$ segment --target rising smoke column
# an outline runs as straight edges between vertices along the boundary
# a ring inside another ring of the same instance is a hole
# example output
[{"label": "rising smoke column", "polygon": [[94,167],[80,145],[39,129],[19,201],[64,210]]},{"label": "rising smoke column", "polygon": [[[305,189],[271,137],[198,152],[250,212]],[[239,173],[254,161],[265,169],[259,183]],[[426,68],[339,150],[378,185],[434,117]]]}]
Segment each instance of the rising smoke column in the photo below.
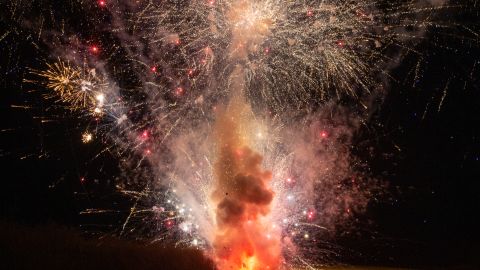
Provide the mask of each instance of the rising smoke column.
[{"label": "rising smoke column", "polygon": [[242,118],[246,113],[241,111],[242,104],[235,99],[218,120],[216,130],[219,155],[215,168],[217,183],[212,197],[217,206],[216,213],[217,231],[214,242],[214,246],[219,262],[220,269],[274,269],[278,267],[280,254],[280,244],[279,239],[269,234],[267,225],[263,223],[261,217],[267,215],[270,211],[269,207],[274,195],[268,184],[272,177],[272,172],[261,170],[262,156],[249,148],[240,133]]},{"label": "rising smoke column", "polygon": [[229,48],[229,60],[233,63],[238,63],[229,78],[230,101],[227,107],[218,115],[215,128],[215,137],[218,149],[215,170],[216,184],[211,198],[216,206],[216,231],[213,244],[218,266],[221,270],[226,269],[278,269],[280,262],[281,246],[279,234],[274,232],[267,218],[274,193],[269,186],[273,174],[269,171],[265,171],[261,168],[263,156],[248,147],[253,142],[247,137],[253,120],[251,108],[245,100],[245,68],[242,64],[247,58],[249,53],[256,51],[264,36],[268,34],[271,21],[263,14],[259,14],[257,8],[249,1],[238,1],[230,6],[226,16],[231,27],[232,39]]},{"label": "rising smoke column", "polygon": [[218,116],[215,129],[215,137],[218,149],[217,158],[215,169],[216,184],[212,195],[212,199],[216,206],[216,232],[213,244],[220,269],[277,269],[279,265],[281,249],[279,235],[273,231],[266,217],[270,212],[270,205],[275,194],[268,185],[273,175],[270,171],[262,170],[261,166],[263,157],[248,147],[249,143],[248,132],[252,112],[242,96],[243,82],[242,70],[238,66],[232,75],[233,95],[227,107]]}]

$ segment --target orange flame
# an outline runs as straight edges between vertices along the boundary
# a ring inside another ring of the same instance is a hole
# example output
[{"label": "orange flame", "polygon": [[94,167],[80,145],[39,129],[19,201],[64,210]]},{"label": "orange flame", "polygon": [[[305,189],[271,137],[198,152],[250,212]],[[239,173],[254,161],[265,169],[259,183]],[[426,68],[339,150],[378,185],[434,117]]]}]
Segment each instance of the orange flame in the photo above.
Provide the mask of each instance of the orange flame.
[{"label": "orange flame", "polygon": [[247,115],[251,112],[248,106],[237,98],[232,101],[226,111],[217,119],[216,138],[219,146],[218,157],[215,168],[217,182],[211,198],[216,205],[216,218],[217,228],[213,245],[218,262],[218,266],[220,270],[232,269],[236,270],[245,269],[253,270],[278,269],[280,262],[280,242],[279,237],[275,232],[271,232],[272,227],[264,218],[270,213],[270,205],[273,199],[274,193],[268,185],[272,177],[272,172],[261,170],[262,156],[245,145],[246,136],[242,136],[242,128],[246,129],[249,119]]}]

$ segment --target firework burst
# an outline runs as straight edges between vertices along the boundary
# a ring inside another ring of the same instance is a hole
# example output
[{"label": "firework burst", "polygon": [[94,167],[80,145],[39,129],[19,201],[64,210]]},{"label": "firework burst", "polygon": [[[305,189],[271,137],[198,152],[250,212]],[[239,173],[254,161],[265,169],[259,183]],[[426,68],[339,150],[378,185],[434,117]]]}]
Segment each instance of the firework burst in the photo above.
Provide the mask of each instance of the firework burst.
[{"label": "firework burst", "polygon": [[46,87],[52,90],[54,94],[47,94],[47,97],[56,98],[66,104],[69,109],[73,111],[82,111],[86,110],[98,115],[102,113],[102,108],[105,102],[105,91],[109,84],[101,77],[97,75],[95,69],[83,69],[77,66],[73,66],[66,62],[60,60],[53,64],[47,64],[48,69],[44,71],[33,71],[32,73],[46,79]]},{"label": "firework burst", "polygon": [[[155,241],[171,241],[177,244],[202,248],[212,253],[223,269],[279,269],[290,266],[316,267],[320,261],[330,259],[334,252],[331,246],[321,251],[323,240],[341,228],[347,230],[349,222],[366,209],[370,200],[382,195],[382,186],[366,172],[364,163],[351,154],[352,137],[368,113],[369,94],[379,92],[388,80],[390,69],[408,53],[418,54],[415,47],[430,27],[448,27],[434,20],[435,11],[455,9],[462,6],[435,5],[427,1],[317,1],[244,0],[240,1],[149,1],[133,4],[126,1],[98,5],[109,13],[110,25],[102,30],[113,40],[110,48],[74,44],[84,55],[80,58],[65,51],[61,60],[47,66],[46,70],[33,72],[68,109],[87,112],[96,122],[95,135],[86,130],[81,137],[85,144],[102,133],[109,139],[108,151],[118,155],[125,178],[116,186],[133,204],[119,230],[121,235],[133,235],[148,228]],[[336,102],[346,97],[362,103],[364,112],[356,115],[353,110]],[[104,209],[87,209],[83,215],[112,213]],[[99,124],[99,116],[108,116]]]}]

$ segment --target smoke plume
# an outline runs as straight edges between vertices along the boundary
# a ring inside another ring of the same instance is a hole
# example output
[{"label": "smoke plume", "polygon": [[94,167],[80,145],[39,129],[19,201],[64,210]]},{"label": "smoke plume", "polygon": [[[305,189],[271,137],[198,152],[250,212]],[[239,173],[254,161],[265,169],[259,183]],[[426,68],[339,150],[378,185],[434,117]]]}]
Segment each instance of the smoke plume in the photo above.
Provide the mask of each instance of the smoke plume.
[{"label": "smoke plume", "polygon": [[277,269],[280,261],[280,241],[278,235],[272,232],[265,217],[270,213],[270,205],[275,194],[268,185],[272,177],[272,173],[261,168],[263,156],[248,147],[247,132],[251,111],[241,96],[237,95],[231,99],[230,103],[225,110],[220,113],[216,123],[215,134],[218,147],[217,160],[215,167],[216,185],[212,195],[212,199],[216,205],[216,219],[217,229],[213,244],[220,269]]}]

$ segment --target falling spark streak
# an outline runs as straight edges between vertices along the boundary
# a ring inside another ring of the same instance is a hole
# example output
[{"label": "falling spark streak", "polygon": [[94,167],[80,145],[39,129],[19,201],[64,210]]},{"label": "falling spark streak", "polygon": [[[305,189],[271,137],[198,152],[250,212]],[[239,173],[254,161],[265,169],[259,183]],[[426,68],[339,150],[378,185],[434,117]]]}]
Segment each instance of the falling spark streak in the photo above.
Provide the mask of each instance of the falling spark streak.
[{"label": "falling spark streak", "polygon": [[120,235],[123,235],[125,231],[125,229],[130,220],[132,216],[136,211],[136,209],[137,205],[140,200],[140,198],[139,196],[132,207],[131,206],[130,212],[122,226],[122,231],[121,229]]},{"label": "falling spark streak", "polygon": [[445,99],[447,95],[448,88],[450,83],[450,80],[449,80],[446,85],[443,91],[443,93],[440,101],[439,104],[437,112],[440,112],[443,105]]},{"label": "falling spark streak", "polygon": [[329,229],[323,226],[317,225],[319,224],[307,223],[300,222],[297,224],[309,227],[313,227],[325,230],[327,230]]}]

